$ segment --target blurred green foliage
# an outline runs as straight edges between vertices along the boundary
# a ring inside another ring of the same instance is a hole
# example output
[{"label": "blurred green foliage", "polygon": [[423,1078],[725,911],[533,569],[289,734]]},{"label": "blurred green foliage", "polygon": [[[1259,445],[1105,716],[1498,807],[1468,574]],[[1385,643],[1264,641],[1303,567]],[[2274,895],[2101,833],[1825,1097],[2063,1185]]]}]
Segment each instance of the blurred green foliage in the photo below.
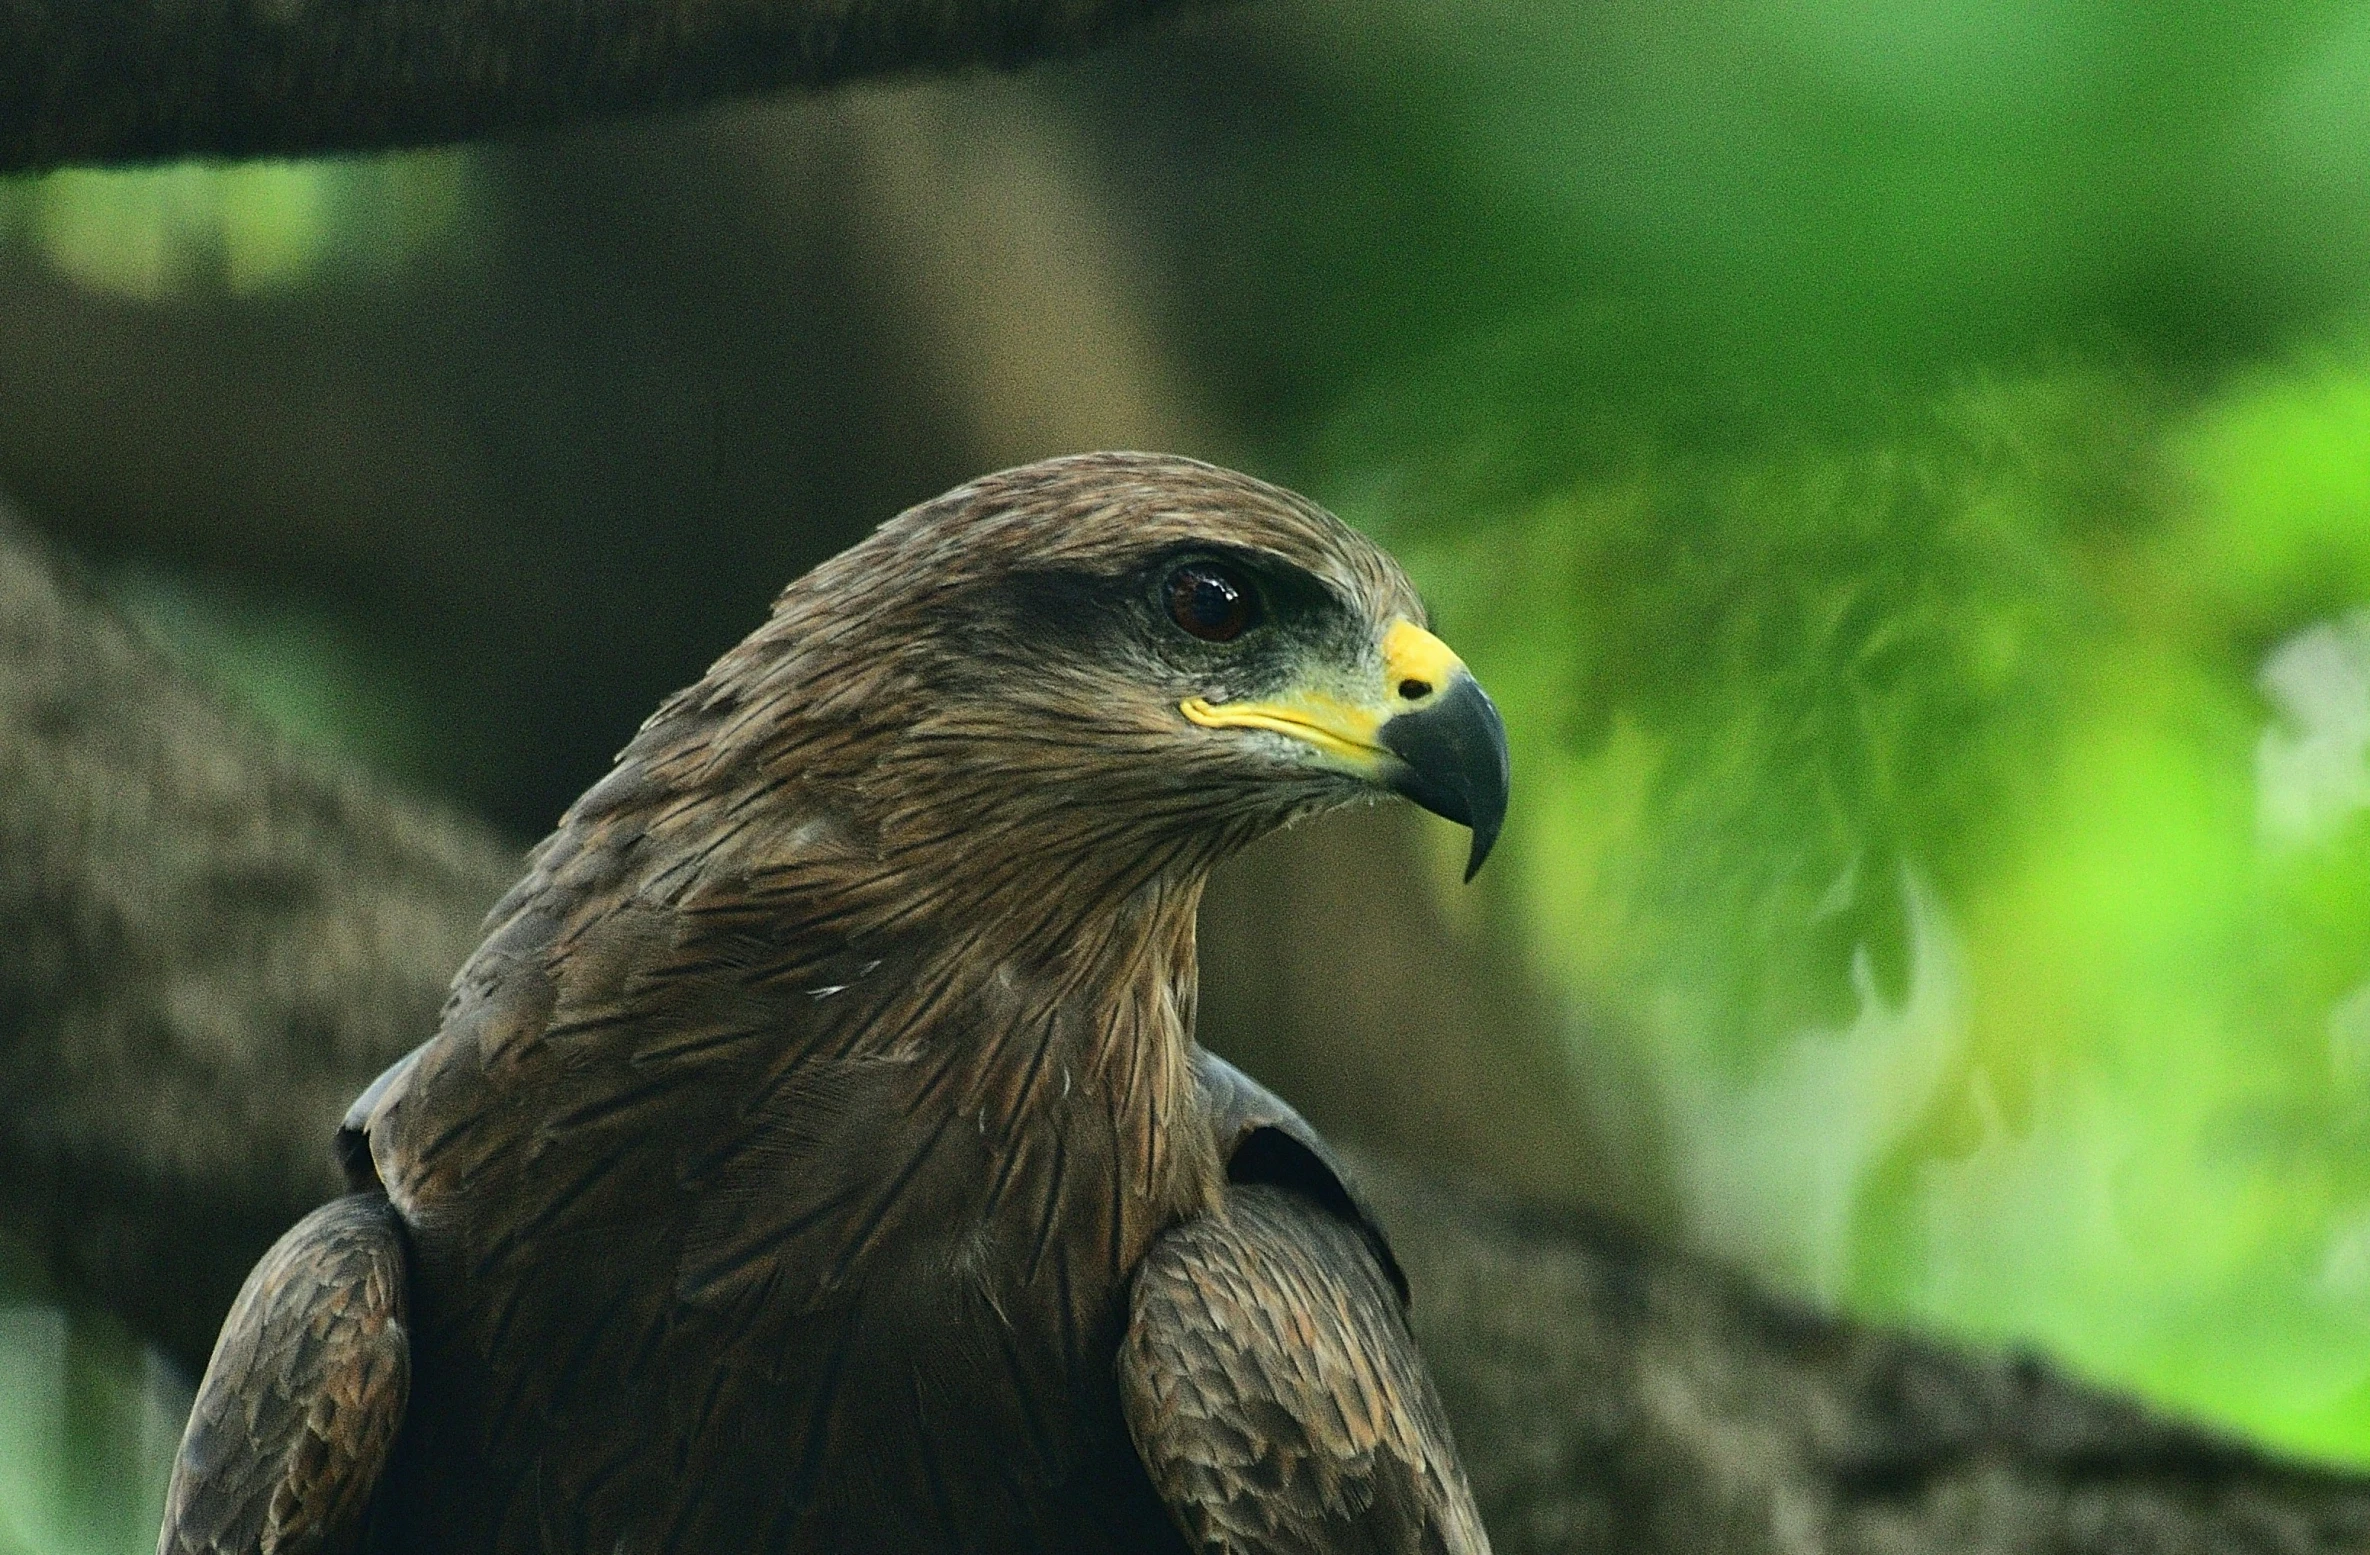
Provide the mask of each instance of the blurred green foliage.
[{"label": "blurred green foliage", "polygon": [[1693,1225],[1709,1243],[1822,1298],[1953,1332],[2037,1342],[2088,1370],[2296,1448],[2344,1458],[2370,1456],[2370,618],[2353,605],[2370,552],[2370,439],[2306,472],[2313,450],[2336,447],[2370,365],[2341,379],[2325,368],[2176,406],[2098,373],[2056,372],[1953,394],[1889,435],[1733,463],[1703,458],[1575,488],[1481,523],[1401,524],[1403,548],[1506,705],[1525,791],[1507,850],[1533,962],[1581,1008],[1612,1008],[1654,1075]]},{"label": "blurred green foliage", "polygon": [[[1160,256],[1173,343],[1255,457],[1383,535],[1412,564],[1444,627],[1503,702],[1516,743],[1517,795],[1491,903],[1589,1040],[1632,1044],[1695,1237],[1771,1279],[1860,1312],[2049,1349],[2094,1375],[2304,1452],[2370,1465],[2370,327],[2370,4],[2116,6],[2104,0],[1774,0],[1276,3],[1069,67],[1049,80],[1111,176],[1109,197]],[[466,161],[57,176],[0,199],[67,272],[126,289],[288,275],[374,230],[466,230]],[[133,603],[208,654],[352,750],[401,731],[400,692],[310,625],[269,636],[136,586]]]},{"label": "blurred green foliage", "polygon": [[435,152],[394,157],[240,164],[188,163],[126,169],[69,169],[35,179],[0,180],[0,235],[20,234],[63,275],[91,289],[154,300],[194,288],[218,288],[236,294],[278,290],[318,280],[324,269],[384,271],[423,249],[451,242],[464,225],[470,164],[464,152]]},{"label": "blurred green foliage", "polygon": [[0,1555],[115,1555],[153,1550],[174,1448],[191,1401],[190,1382],[173,1366],[106,1315],[61,1307],[33,1258],[0,1237]]},{"label": "blurred green foliage", "polygon": [[1864,4],[1509,8],[1506,31],[1456,28],[1426,12],[1352,68],[1425,77],[1436,97],[1400,134],[1455,168],[1460,204],[1411,263],[1400,229],[1393,285],[1360,284],[1404,187],[1374,188],[1336,164],[1292,230],[1349,391],[1311,413],[1304,478],[1397,546],[1509,713],[1520,787],[1505,858],[1519,932],[1594,1039],[1635,1043],[1670,1137],[1690,1225],[1706,1243],[1825,1300],[1966,1335],[2036,1342],[2088,1371],[2307,1453],[2370,1462],[2370,456],[2370,350],[2350,322],[2370,293],[2370,9]]},{"label": "blurred green foliage", "polygon": [[110,601],[186,667],[215,683],[278,732],[318,752],[362,763],[385,776],[426,784],[436,779],[424,697],[358,640],[332,613],[291,600],[237,589],[217,582],[208,587],[182,574],[133,562],[113,568],[100,579]]}]

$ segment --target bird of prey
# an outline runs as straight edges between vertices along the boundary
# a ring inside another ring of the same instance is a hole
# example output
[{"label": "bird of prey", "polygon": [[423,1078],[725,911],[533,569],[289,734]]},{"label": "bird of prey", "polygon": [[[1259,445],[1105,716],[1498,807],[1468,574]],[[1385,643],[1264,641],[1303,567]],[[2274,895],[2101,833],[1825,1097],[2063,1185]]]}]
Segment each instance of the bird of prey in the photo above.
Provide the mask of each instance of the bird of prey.
[{"label": "bird of prey", "polygon": [[988,476],[905,513],[787,587],[766,623],[659,710],[535,853],[457,979],[437,1033],[364,1092],[337,1137],[353,1192],[304,1219],[265,1256],[235,1303],[201,1386],[174,1470],[160,1551],[612,1552],[1484,1552],[1488,1547],[1438,1401],[1408,1332],[1402,1274],[1333,1154],[1288,1107],[1194,1043],[1196,904],[1214,863],[1294,817],[1394,791],[1472,828],[1476,869],[1503,818],[1508,772],[1500,719],[1385,553],[1305,499],[1184,458],[1100,453]]}]

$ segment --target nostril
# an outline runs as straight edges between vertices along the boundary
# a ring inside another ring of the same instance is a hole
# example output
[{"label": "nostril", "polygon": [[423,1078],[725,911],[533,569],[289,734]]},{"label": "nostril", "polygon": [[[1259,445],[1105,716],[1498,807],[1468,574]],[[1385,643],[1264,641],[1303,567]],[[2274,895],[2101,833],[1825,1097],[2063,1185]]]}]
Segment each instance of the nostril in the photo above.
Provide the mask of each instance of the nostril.
[{"label": "nostril", "polygon": [[1398,695],[1403,699],[1411,701],[1419,700],[1431,694],[1433,689],[1429,682],[1419,679],[1409,678],[1401,681],[1398,686]]}]

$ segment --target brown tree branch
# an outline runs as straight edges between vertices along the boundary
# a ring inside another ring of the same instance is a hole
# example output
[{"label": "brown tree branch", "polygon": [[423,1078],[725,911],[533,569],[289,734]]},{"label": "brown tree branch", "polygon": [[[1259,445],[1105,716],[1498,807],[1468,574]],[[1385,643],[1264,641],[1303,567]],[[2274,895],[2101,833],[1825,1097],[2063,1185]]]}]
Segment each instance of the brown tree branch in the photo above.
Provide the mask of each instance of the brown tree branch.
[{"label": "brown tree branch", "polygon": [[[334,1186],[323,1142],[345,1101],[369,1075],[431,1028],[444,983],[516,860],[483,832],[285,749],[181,677],[17,528],[0,517],[0,1217],[49,1256],[66,1281],[188,1357],[201,1356],[243,1269],[280,1228]],[[1810,1315],[1758,1294],[1727,1272],[1597,1222],[1375,1165],[1369,1177],[1418,1290],[1416,1317],[1501,1551],[1774,1552],[2331,1551],[2370,1548],[2370,1481],[2292,1466],[2074,1382],[2027,1356],[1966,1354],[1908,1336]]]},{"label": "brown tree branch", "polygon": [[1755,1291],[1726,1269],[1640,1241],[1604,1223],[1369,1165],[1366,1177],[1416,1289],[1415,1327],[1439,1382],[1498,1550],[1750,1555],[2142,1555],[2360,1550],[2370,1546],[2370,1480],[2296,1466],[2068,1378],[2030,1354],[1969,1352],[1886,1329],[1819,1316]]},{"label": "brown tree branch", "polygon": [[475,919],[515,875],[516,858],[481,831],[338,775],[267,738],[179,673],[0,515],[0,1207],[76,1282],[181,1353],[203,1358],[228,1293],[289,1209],[328,1194],[337,1182],[321,1145],[359,1082],[432,1031],[447,978],[474,942]]},{"label": "brown tree branch", "polygon": [[1176,0],[620,0],[592,7],[565,0],[19,0],[0,8],[0,171],[177,156],[284,155],[425,145],[628,109],[684,105],[757,90],[980,62],[1006,64],[1075,49]]}]

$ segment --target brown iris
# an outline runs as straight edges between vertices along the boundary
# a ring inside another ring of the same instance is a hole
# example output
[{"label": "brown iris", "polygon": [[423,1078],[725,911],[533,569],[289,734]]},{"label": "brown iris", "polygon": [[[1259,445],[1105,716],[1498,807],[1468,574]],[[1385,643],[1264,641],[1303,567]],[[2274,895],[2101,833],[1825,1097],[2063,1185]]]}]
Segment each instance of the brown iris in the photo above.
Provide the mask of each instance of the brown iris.
[{"label": "brown iris", "polygon": [[1234,571],[1215,563],[1195,563],[1179,568],[1168,577],[1165,589],[1169,616],[1182,630],[1204,641],[1227,642],[1237,638],[1257,619],[1257,600],[1249,587]]}]

